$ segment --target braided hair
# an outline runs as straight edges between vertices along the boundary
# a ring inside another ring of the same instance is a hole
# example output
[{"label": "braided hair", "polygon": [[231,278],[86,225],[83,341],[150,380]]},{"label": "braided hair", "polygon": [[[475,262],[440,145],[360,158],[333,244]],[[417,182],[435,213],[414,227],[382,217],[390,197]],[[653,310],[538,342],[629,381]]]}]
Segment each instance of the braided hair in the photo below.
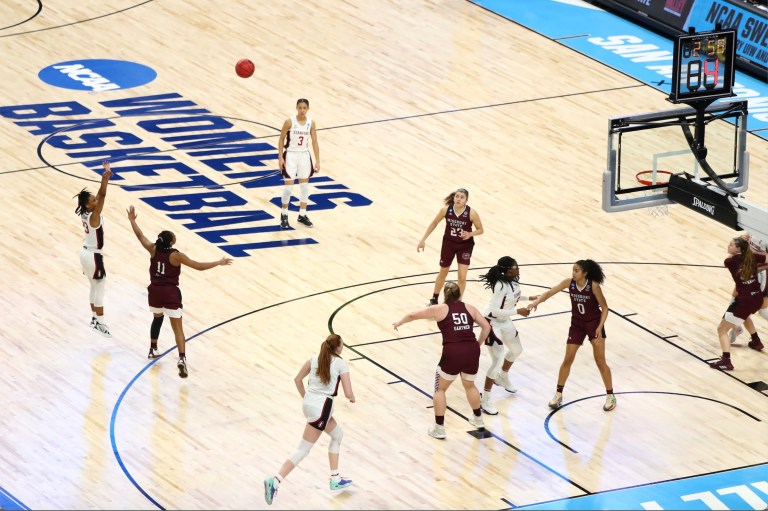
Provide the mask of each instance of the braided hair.
[{"label": "braided hair", "polygon": [[88,212],[87,208],[87,204],[91,194],[85,187],[80,192],[72,197],[77,199],[77,206],[75,210],[76,214],[80,216]]},{"label": "braided hair", "polygon": [[513,257],[505,256],[498,260],[497,264],[489,269],[488,273],[480,276],[480,280],[484,282],[484,287],[493,290],[498,282],[508,283],[519,282],[519,275],[512,277],[506,276],[506,272],[511,268],[518,266],[517,262]]},{"label": "braided hair", "polygon": [[159,233],[155,243],[156,250],[163,252],[167,252],[173,250],[172,245],[175,239],[175,236],[173,232],[165,230]]}]

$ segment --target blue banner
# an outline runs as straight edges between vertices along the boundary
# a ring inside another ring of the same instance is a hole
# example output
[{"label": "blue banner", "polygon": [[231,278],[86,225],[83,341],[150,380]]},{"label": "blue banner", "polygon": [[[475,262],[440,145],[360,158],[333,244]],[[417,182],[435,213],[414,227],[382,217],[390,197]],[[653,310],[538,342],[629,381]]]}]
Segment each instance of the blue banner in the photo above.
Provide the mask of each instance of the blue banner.
[{"label": "blue banner", "polygon": [[[635,24],[614,14],[588,3],[562,0],[472,0],[482,6],[577,51],[639,80],[669,95],[671,88],[673,48],[672,40]],[[737,97],[724,100],[747,99],[749,112],[748,125],[749,131],[768,141],[768,84],[745,73],[737,71],[733,90]],[[660,98],[659,110],[667,109],[671,106]],[[609,112],[606,117],[617,114],[630,112]]]},{"label": "blue banner", "polygon": [[687,22],[683,27],[686,32],[689,27],[694,27],[697,32],[709,31],[714,29],[716,24],[721,24],[723,29],[735,28],[737,36],[737,45],[736,50],[737,56],[744,58],[768,71],[768,11],[753,12],[734,3],[722,0],[697,0],[692,7]]},{"label": "blue banner", "polygon": [[523,510],[726,510],[765,509],[768,501],[768,464],[762,464],[757,466],[690,478],[605,492],[597,494],[515,508]]}]

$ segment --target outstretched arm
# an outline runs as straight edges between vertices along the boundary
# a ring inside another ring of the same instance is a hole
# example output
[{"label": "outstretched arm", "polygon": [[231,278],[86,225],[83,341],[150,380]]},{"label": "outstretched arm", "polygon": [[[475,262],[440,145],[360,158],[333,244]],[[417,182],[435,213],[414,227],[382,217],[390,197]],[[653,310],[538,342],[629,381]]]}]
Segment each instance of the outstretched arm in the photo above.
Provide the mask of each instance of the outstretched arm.
[{"label": "outstretched arm", "polygon": [[134,233],[142,245],[150,254],[154,254],[155,246],[152,242],[148,240],[139,227],[136,220],[137,216],[135,209],[131,204],[127,210],[129,220],[131,224]]},{"label": "outstretched arm", "polygon": [[528,310],[535,311],[538,305],[566,288],[570,283],[572,279],[565,279],[559,283],[540,295],[538,298],[528,305]]},{"label": "outstretched arm", "polygon": [[417,246],[417,252],[423,251],[425,247],[425,243],[427,238],[431,234],[443,218],[444,220],[448,207],[449,206],[444,206],[429,225],[423,236]]},{"label": "outstretched arm", "polygon": [[447,305],[443,304],[436,304],[421,310],[412,312],[407,314],[397,322],[392,324],[396,331],[400,325],[419,319],[433,319],[437,321],[441,312],[445,312],[447,309]]},{"label": "outstretched arm", "polygon": [[101,222],[100,216],[104,206],[108,183],[109,179],[113,174],[111,170],[110,164],[107,160],[102,163],[104,170],[101,177],[101,183],[96,195],[96,199],[97,201],[90,218],[91,227],[98,227]]},{"label": "outstretched arm", "polygon": [[183,253],[179,252],[175,252],[171,254],[171,263],[175,265],[178,263],[178,265],[184,265],[199,271],[204,271],[216,267],[216,266],[231,265],[233,261],[231,258],[222,258],[218,261],[206,262],[199,262],[191,259]]}]

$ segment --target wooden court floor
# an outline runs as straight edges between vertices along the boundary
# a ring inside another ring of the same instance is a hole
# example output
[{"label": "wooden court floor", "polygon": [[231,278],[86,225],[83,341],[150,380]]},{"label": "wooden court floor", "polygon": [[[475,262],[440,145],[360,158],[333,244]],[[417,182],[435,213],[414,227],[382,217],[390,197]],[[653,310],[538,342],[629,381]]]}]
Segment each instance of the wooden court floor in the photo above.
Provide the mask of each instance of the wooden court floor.
[{"label": "wooden court floor", "polygon": [[[325,437],[283,484],[272,508],[285,509],[498,509],[749,466],[768,460],[768,399],[750,383],[768,380],[768,355],[735,345],[733,373],[716,372],[705,364],[719,355],[715,331],[733,285],[722,263],[732,230],[678,206],[656,219],[643,210],[608,215],[600,209],[608,117],[670,108],[660,93],[627,76],[463,0],[416,0],[271,2],[179,0],[10,1],[0,3],[0,45],[5,62],[0,72],[0,208],[3,326],[0,347],[0,486],[32,509],[265,509],[261,483],[297,448],[302,429],[301,401],[291,380],[331,330],[344,337],[357,403],[337,400],[336,416],[345,431],[340,468],[356,485],[338,494],[329,492]],[[568,330],[568,299],[558,295],[517,324],[525,351],[509,373],[519,393],[492,390],[500,415],[485,416],[488,438],[470,436],[469,408],[458,386],[448,391],[447,440],[430,439],[432,385],[440,348],[434,323],[416,322],[393,331],[392,322],[427,303],[438,265],[441,227],[431,235],[422,254],[415,247],[447,193],[464,186],[486,229],[474,249],[465,300],[482,308],[491,295],[476,280],[502,255],[519,260],[524,294],[535,294],[568,277],[574,260],[591,257],[606,270],[608,354],[620,405],[610,415],[602,412],[602,386],[588,346],[579,352],[565,391],[566,406],[554,414],[548,409]],[[91,168],[104,154],[124,148],[112,137],[97,151],[68,146],[109,130],[140,138],[141,155],[193,168],[203,185],[178,185],[189,173],[137,173],[138,160],[117,157],[105,205],[106,319],[114,337],[101,338],[89,329],[88,286],[77,260],[82,234],[73,197],[84,185],[95,191],[100,176]],[[135,205],[140,226],[150,238],[163,229],[175,231],[180,249],[198,261],[214,261],[249,246],[231,266],[181,273],[190,378],[179,379],[170,325],[164,324],[159,345],[165,356],[151,364],[146,358],[151,314],[146,310],[147,257],[130,228],[125,209]],[[274,175],[278,131],[299,97],[308,97],[318,129],[323,179],[311,181],[311,231],[295,223],[292,231],[277,230],[281,185]],[[157,78],[140,87],[92,92],[50,86],[37,77],[42,68],[79,59],[113,59],[139,63],[157,71]],[[216,170],[210,159],[229,155],[179,144],[211,141],[206,123],[227,119],[227,133],[248,133],[262,167],[235,160],[227,171]],[[762,138],[748,136],[752,172],[747,199],[765,204],[768,191],[768,146]],[[176,109],[121,116],[126,100],[150,96],[187,103]],[[244,201],[230,208],[183,209],[194,194],[227,192]],[[19,106],[76,102],[82,113],[42,118]],[[231,211],[230,224],[201,227],[202,213]],[[232,67],[242,57],[256,62],[255,76],[241,80]],[[43,123],[109,119],[112,127]],[[768,324],[757,319],[758,332],[768,341]]]}]

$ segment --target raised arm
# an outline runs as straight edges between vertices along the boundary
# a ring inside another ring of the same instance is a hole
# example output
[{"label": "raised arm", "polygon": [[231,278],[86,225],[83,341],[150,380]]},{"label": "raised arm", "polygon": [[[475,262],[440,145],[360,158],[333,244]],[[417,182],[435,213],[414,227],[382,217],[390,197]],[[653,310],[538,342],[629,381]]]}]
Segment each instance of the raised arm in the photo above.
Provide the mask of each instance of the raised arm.
[{"label": "raised arm", "polygon": [[291,126],[291,119],[286,119],[283,124],[279,138],[278,143],[278,151],[279,167],[281,170],[285,170],[285,160],[283,155],[285,148],[284,146],[288,131]]},{"label": "raised arm", "polygon": [[440,222],[440,221],[444,219],[448,209],[448,206],[444,206],[429,225],[423,236],[417,246],[417,252],[423,251],[425,247],[426,240]]},{"label": "raised arm", "polygon": [[231,265],[233,261],[231,258],[222,258],[218,261],[206,262],[200,262],[190,259],[186,254],[179,252],[173,252],[169,259],[171,263],[177,266],[184,265],[199,271],[204,271],[216,267],[216,266]]},{"label": "raised arm", "polygon": [[102,163],[104,170],[101,177],[101,183],[96,195],[96,204],[92,212],[90,219],[90,227],[98,227],[101,222],[100,216],[104,206],[106,194],[107,193],[108,181],[113,174],[111,170],[110,164],[107,160]]},{"label": "raised arm", "polygon": [[572,279],[568,278],[569,279],[565,279],[555,286],[543,293],[536,299],[528,305],[528,310],[535,311],[538,305],[568,287]]},{"label": "raised arm", "polygon": [[316,128],[315,121],[312,121],[310,129],[310,133],[312,142],[315,159],[314,164],[314,169],[316,173],[320,173],[320,161],[319,142],[316,133]]},{"label": "raised arm", "polygon": [[134,233],[142,245],[150,254],[154,255],[155,245],[149,240],[145,236],[138,225],[136,220],[137,216],[136,212],[132,204],[127,210],[129,220]]},{"label": "raised arm", "polygon": [[295,384],[300,395],[303,398],[305,394],[305,390],[304,386],[303,381],[309,374],[311,365],[309,358],[302,366],[294,379]]}]

